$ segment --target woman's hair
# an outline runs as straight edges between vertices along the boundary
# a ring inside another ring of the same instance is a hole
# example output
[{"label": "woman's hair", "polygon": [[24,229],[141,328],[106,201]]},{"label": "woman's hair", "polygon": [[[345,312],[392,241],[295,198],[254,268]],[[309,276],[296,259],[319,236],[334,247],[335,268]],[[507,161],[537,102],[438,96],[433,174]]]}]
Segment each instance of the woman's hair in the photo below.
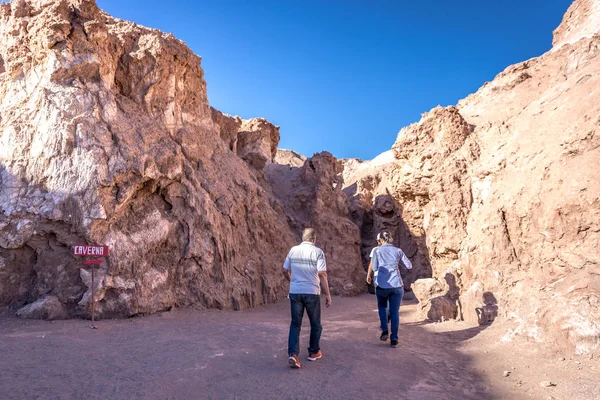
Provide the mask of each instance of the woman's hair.
[{"label": "woman's hair", "polygon": [[391,243],[393,242],[393,238],[390,232],[383,230],[385,231],[381,231],[377,236],[377,240],[386,243]]}]

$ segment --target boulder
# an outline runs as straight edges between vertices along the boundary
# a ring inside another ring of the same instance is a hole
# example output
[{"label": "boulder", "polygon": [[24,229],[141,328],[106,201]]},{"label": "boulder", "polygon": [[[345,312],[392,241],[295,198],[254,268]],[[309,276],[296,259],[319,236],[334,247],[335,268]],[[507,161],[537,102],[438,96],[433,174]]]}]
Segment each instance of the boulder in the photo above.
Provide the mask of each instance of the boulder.
[{"label": "boulder", "polygon": [[68,315],[67,311],[65,307],[56,296],[47,295],[25,306],[17,311],[18,316],[28,319],[45,319],[50,320],[65,319]]}]

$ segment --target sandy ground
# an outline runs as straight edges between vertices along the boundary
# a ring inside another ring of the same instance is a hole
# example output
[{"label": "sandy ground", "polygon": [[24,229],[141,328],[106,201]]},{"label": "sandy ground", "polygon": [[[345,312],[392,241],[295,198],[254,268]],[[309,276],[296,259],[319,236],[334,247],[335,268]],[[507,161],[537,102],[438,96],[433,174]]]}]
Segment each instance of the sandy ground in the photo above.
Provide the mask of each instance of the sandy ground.
[{"label": "sandy ground", "polygon": [[[334,298],[332,307],[323,311],[322,359],[316,362],[306,361],[306,349],[302,355],[302,370],[293,370],[287,366],[287,337],[289,322],[289,306],[287,301],[253,310],[234,312],[207,312],[180,310],[142,318],[100,321],[98,330],[88,329],[89,321],[77,320],[49,322],[20,320],[8,315],[0,316],[0,399],[361,399],[600,399],[599,358],[545,353],[542,345],[517,339],[509,343],[499,341],[506,327],[468,328],[457,322],[426,324],[416,322],[414,302],[404,302],[401,311],[400,347],[395,349],[379,341],[374,295],[366,295],[355,298]],[[302,350],[308,346],[308,322],[305,318],[301,342]],[[552,381],[556,386],[543,388],[540,381]]]}]

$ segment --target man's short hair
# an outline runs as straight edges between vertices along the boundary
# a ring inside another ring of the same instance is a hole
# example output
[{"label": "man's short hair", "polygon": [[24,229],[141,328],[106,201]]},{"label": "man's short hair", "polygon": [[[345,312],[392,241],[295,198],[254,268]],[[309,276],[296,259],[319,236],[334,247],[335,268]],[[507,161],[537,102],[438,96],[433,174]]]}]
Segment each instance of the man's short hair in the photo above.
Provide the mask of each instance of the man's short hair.
[{"label": "man's short hair", "polygon": [[302,240],[305,241],[314,241],[315,239],[316,234],[314,229],[312,228],[305,228],[303,231],[302,236]]}]

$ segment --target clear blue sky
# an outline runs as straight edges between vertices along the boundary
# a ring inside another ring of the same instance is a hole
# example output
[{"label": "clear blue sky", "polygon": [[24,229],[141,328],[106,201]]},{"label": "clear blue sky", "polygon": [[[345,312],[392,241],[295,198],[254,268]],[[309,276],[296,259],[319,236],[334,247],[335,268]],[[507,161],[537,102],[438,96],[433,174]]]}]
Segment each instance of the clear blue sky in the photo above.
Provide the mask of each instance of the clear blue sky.
[{"label": "clear blue sky", "polygon": [[201,56],[211,105],[226,113],[248,118],[262,116],[281,127],[281,148],[292,149],[309,156],[324,149],[339,157],[355,157],[369,159],[390,148],[400,128],[420,119],[420,114],[438,105],[451,105],[475,91],[507,66],[539,55],[551,48],[552,34],[570,4],[571,0],[414,0],[410,1],[360,0],[221,0],[217,1],[189,0],[97,0],[100,7],[114,16],[172,33],[187,43],[195,53]]}]

